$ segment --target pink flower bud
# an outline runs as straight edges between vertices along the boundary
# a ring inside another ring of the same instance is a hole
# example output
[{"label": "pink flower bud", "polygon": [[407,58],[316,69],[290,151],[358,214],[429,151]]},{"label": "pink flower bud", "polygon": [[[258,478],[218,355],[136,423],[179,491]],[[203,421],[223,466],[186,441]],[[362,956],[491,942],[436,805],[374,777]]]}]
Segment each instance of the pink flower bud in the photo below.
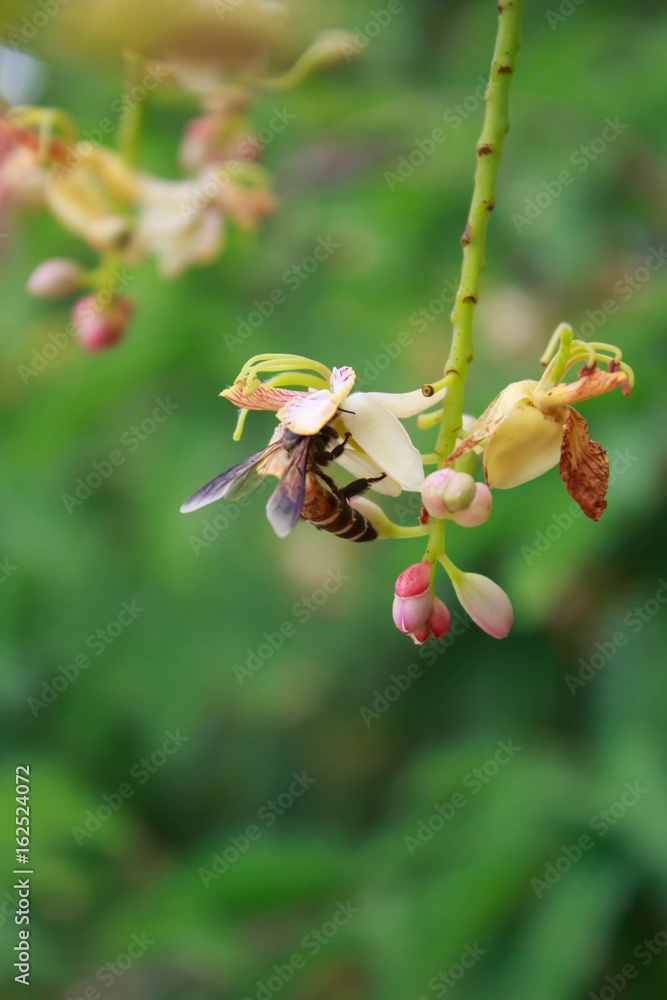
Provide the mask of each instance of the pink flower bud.
[{"label": "pink flower bud", "polygon": [[475,480],[469,473],[454,471],[447,481],[443,489],[442,498],[448,511],[454,513],[468,508],[475,498]]},{"label": "pink flower bud", "polygon": [[431,565],[427,560],[409,567],[400,574],[396,581],[395,588],[395,594],[392,611],[394,622],[401,632],[405,634],[411,634],[422,628],[426,624],[433,602],[433,593],[430,586],[431,576]]},{"label": "pink flower bud", "polygon": [[410,598],[394,597],[392,612],[394,622],[398,629],[405,634],[411,634],[426,624],[431,609],[433,597],[432,593],[429,589],[421,595]]},{"label": "pink flower bud", "polygon": [[413,597],[421,594],[430,588],[431,574],[431,563],[425,560],[420,563],[412,565],[402,572],[398,577],[395,584],[395,595],[402,597]]},{"label": "pink flower bud", "polygon": [[410,633],[410,637],[416,645],[420,645],[427,641],[432,635],[431,629],[428,623],[426,623],[414,632]]},{"label": "pink flower bud", "polygon": [[486,522],[490,516],[492,505],[492,493],[488,486],[484,483],[477,482],[476,485],[476,496],[471,505],[467,508],[452,515],[452,520],[456,523],[463,526],[472,527],[478,526]]},{"label": "pink flower bud", "polygon": [[134,306],[130,301],[121,297],[116,297],[106,304],[102,301],[99,294],[89,294],[78,300],[72,311],[72,319],[81,343],[86,350],[93,352],[112,346],[122,338]]},{"label": "pink flower bud", "polygon": [[83,274],[83,269],[76,261],[65,258],[52,258],[44,261],[34,269],[27,281],[27,292],[36,297],[50,299],[58,299],[73,293],[80,287]]},{"label": "pink flower bud", "polygon": [[443,498],[443,491],[448,481],[454,473],[454,470],[450,468],[440,469],[428,475],[423,482],[421,490],[422,502],[428,513],[433,517],[443,519],[447,516],[449,512]]},{"label": "pink flower bud", "polygon": [[494,638],[504,638],[510,631],[513,620],[512,606],[506,594],[495,582],[484,576],[473,573],[458,572],[450,575],[460,603],[476,624]]},{"label": "pink flower bud", "polygon": [[428,624],[435,638],[442,638],[448,632],[451,622],[451,616],[449,611],[445,604],[439,598],[435,597],[433,603],[431,611],[428,618]]}]

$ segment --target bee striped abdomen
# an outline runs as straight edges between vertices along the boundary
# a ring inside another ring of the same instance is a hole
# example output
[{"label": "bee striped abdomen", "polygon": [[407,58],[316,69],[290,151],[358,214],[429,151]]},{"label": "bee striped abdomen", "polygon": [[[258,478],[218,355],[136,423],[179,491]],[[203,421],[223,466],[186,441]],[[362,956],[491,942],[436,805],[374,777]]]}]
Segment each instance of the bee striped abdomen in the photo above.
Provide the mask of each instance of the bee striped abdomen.
[{"label": "bee striped abdomen", "polygon": [[308,473],[305,498],[300,516],[318,528],[350,541],[361,542],[373,540],[377,537],[377,533],[365,516],[353,508],[342,498],[337,496],[322,485],[313,473]]}]

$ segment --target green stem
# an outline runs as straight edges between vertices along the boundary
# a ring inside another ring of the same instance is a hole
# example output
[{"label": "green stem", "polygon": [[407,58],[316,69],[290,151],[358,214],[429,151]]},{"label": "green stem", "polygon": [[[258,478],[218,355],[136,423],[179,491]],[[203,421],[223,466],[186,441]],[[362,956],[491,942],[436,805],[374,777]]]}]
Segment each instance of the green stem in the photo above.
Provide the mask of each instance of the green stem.
[{"label": "green stem", "polygon": [[452,314],[453,334],[451,350],[445,367],[445,374],[456,372],[456,381],[449,388],[443,404],[443,417],[435,450],[443,462],[455,447],[457,434],[462,424],[463,400],[468,368],[474,356],[472,331],[474,311],[479,295],[480,280],[485,268],[485,242],[489,214],[495,206],[496,182],[504,138],[509,128],[508,110],[509,92],[521,39],[521,21],[523,0],[502,0],[498,4],[499,18],[497,39],[486,94],[486,108],[484,124],[477,148],[477,162],[471,206],[466,227],[462,237],[463,259],[461,278]]},{"label": "green stem", "polygon": [[[462,427],[464,393],[469,365],[473,359],[473,317],[479,294],[480,281],[485,268],[485,246],[488,218],[495,205],[496,182],[504,138],[509,128],[508,108],[510,87],[520,43],[523,0],[502,0],[497,5],[499,16],[497,39],[485,96],[486,108],[483,128],[477,147],[477,163],[472,200],[466,227],[461,239],[463,258],[461,277],[451,317],[453,327],[452,344],[445,368],[445,377],[455,377],[446,394],[435,452],[440,467],[455,447],[458,433]],[[425,558],[432,562],[444,558],[444,522],[430,517],[430,535]]]},{"label": "green stem", "polygon": [[[138,153],[139,139],[144,118],[146,97],[142,100],[134,101],[128,105],[126,116],[120,122],[117,132],[117,141],[119,150],[126,164],[130,167],[135,167],[138,159]],[[138,54],[130,50],[125,50],[123,54],[125,61],[125,78],[126,96],[131,95],[133,87],[140,84],[140,80],[145,68],[145,60]]]}]

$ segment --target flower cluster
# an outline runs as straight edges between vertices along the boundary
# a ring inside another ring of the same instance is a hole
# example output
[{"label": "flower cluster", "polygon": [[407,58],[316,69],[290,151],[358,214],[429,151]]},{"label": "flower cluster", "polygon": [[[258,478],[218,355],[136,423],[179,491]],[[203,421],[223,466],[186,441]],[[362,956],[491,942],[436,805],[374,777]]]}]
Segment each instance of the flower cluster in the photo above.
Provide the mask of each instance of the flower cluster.
[{"label": "flower cluster", "polygon": [[[546,367],[540,381],[526,380],[506,386],[477,421],[465,417],[460,441],[448,457],[421,455],[402,421],[418,415],[422,428],[434,425],[443,415],[427,409],[445,401],[452,376],[407,393],[354,392],[355,373],[351,367],[329,369],[317,361],[294,355],[260,355],[249,360],[232,385],[220,393],[238,408],[237,440],[249,410],[275,411],[279,423],[268,447],[283,448],[289,433],[293,440],[316,439],[326,430],[338,444],[326,456],[360,479],[340,491],[328,477],[326,482],[374,528],[373,537],[388,539],[430,536],[425,557],[400,573],[394,587],[393,619],[398,629],[418,643],[447,634],[451,613],[434,591],[435,565],[443,566],[462,607],[479,627],[497,639],[508,635],[514,618],[509,598],[491,578],[458,569],[444,552],[446,522],[468,528],[483,526],[492,513],[492,488],[508,489],[520,485],[558,465],[566,487],[590,519],[598,520],[605,506],[609,464],[603,448],[591,441],[585,419],[570,404],[619,388],[627,395],[635,379],[618,350],[610,345],[575,341],[570,327],[560,325],[542,359]],[[379,506],[359,494],[368,488],[394,498],[404,490],[420,493],[423,507],[417,525],[406,527],[394,524]],[[229,474],[222,474],[183,506],[187,511],[222,496],[231,496]],[[481,457],[485,482],[480,482],[461,467],[473,453]],[[261,474],[282,477],[286,462],[284,457],[265,463]],[[584,362],[579,378],[570,384],[562,380],[567,370]],[[442,466],[427,476],[423,464],[436,460]],[[237,468],[245,481],[250,467],[242,462]],[[214,489],[221,480],[224,489]]]},{"label": "flower cluster", "polygon": [[192,267],[212,262],[222,251],[228,224],[250,230],[278,206],[270,176],[258,162],[264,145],[249,118],[250,107],[260,89],[284,89],[301,81],[309,72],[343,59],[347,34],[333,30],[318,38],[287,73],[277,78],[253,76],[249,69],[258,69],[256,57],[248,64],[234,55],[208,63],[177,52],[166,61],[131,55],[132,73],[136,76],[138,64],[149,68],[154,81],[174,84],[196,93],[203,111],[186,126],[178,154],[184,177],[170,181],[139,170],[135,165],[137,140],[142,118],[138,107],[121,109],[117,149],[80,137],[75,123],[61,110],[37,107],[13,107],[0,120],[0,205],[7,202],[48,211],[65,229],[81,238],[100,259],[99,265],[88,270],[73,260],[54,258],[38,264],[26,284],[31,295],[51,299],[87,292],[74,307],[72,317],[83,347],[96,351],[116,343],[123,334],[133,307],[120,293],[128,270],[149,255],[155,259],[161,276],[172,279]]}]

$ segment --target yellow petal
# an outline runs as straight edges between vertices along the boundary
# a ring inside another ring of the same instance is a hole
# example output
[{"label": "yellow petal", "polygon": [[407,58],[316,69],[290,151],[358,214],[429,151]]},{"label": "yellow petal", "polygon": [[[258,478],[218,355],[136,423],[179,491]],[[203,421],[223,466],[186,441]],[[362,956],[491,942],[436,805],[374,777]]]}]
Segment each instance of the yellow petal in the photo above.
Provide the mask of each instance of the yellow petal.
[{"label": "yellow petal", "polygon": [[468,436],[462,440],[452,453],[448,457],[445,464],[450,465],[472,449],[482,444],[501,423],[518,401],[531,398],[532,394],[537,384],[534,380],[524,380],[509,385],[492,401],[473,426]]},{"label": "yellow petal", "polygon": [[530,399],[525,398],[517,401],[511,410],[505,414],[490,437],[484,453],[484,465],[486,481],[490,487],[503,489],[515,487],[536,478],[556,465],[559,461],[563,434],[563,414],[558,409],[551,414],[546,414],[537,408]]}]

